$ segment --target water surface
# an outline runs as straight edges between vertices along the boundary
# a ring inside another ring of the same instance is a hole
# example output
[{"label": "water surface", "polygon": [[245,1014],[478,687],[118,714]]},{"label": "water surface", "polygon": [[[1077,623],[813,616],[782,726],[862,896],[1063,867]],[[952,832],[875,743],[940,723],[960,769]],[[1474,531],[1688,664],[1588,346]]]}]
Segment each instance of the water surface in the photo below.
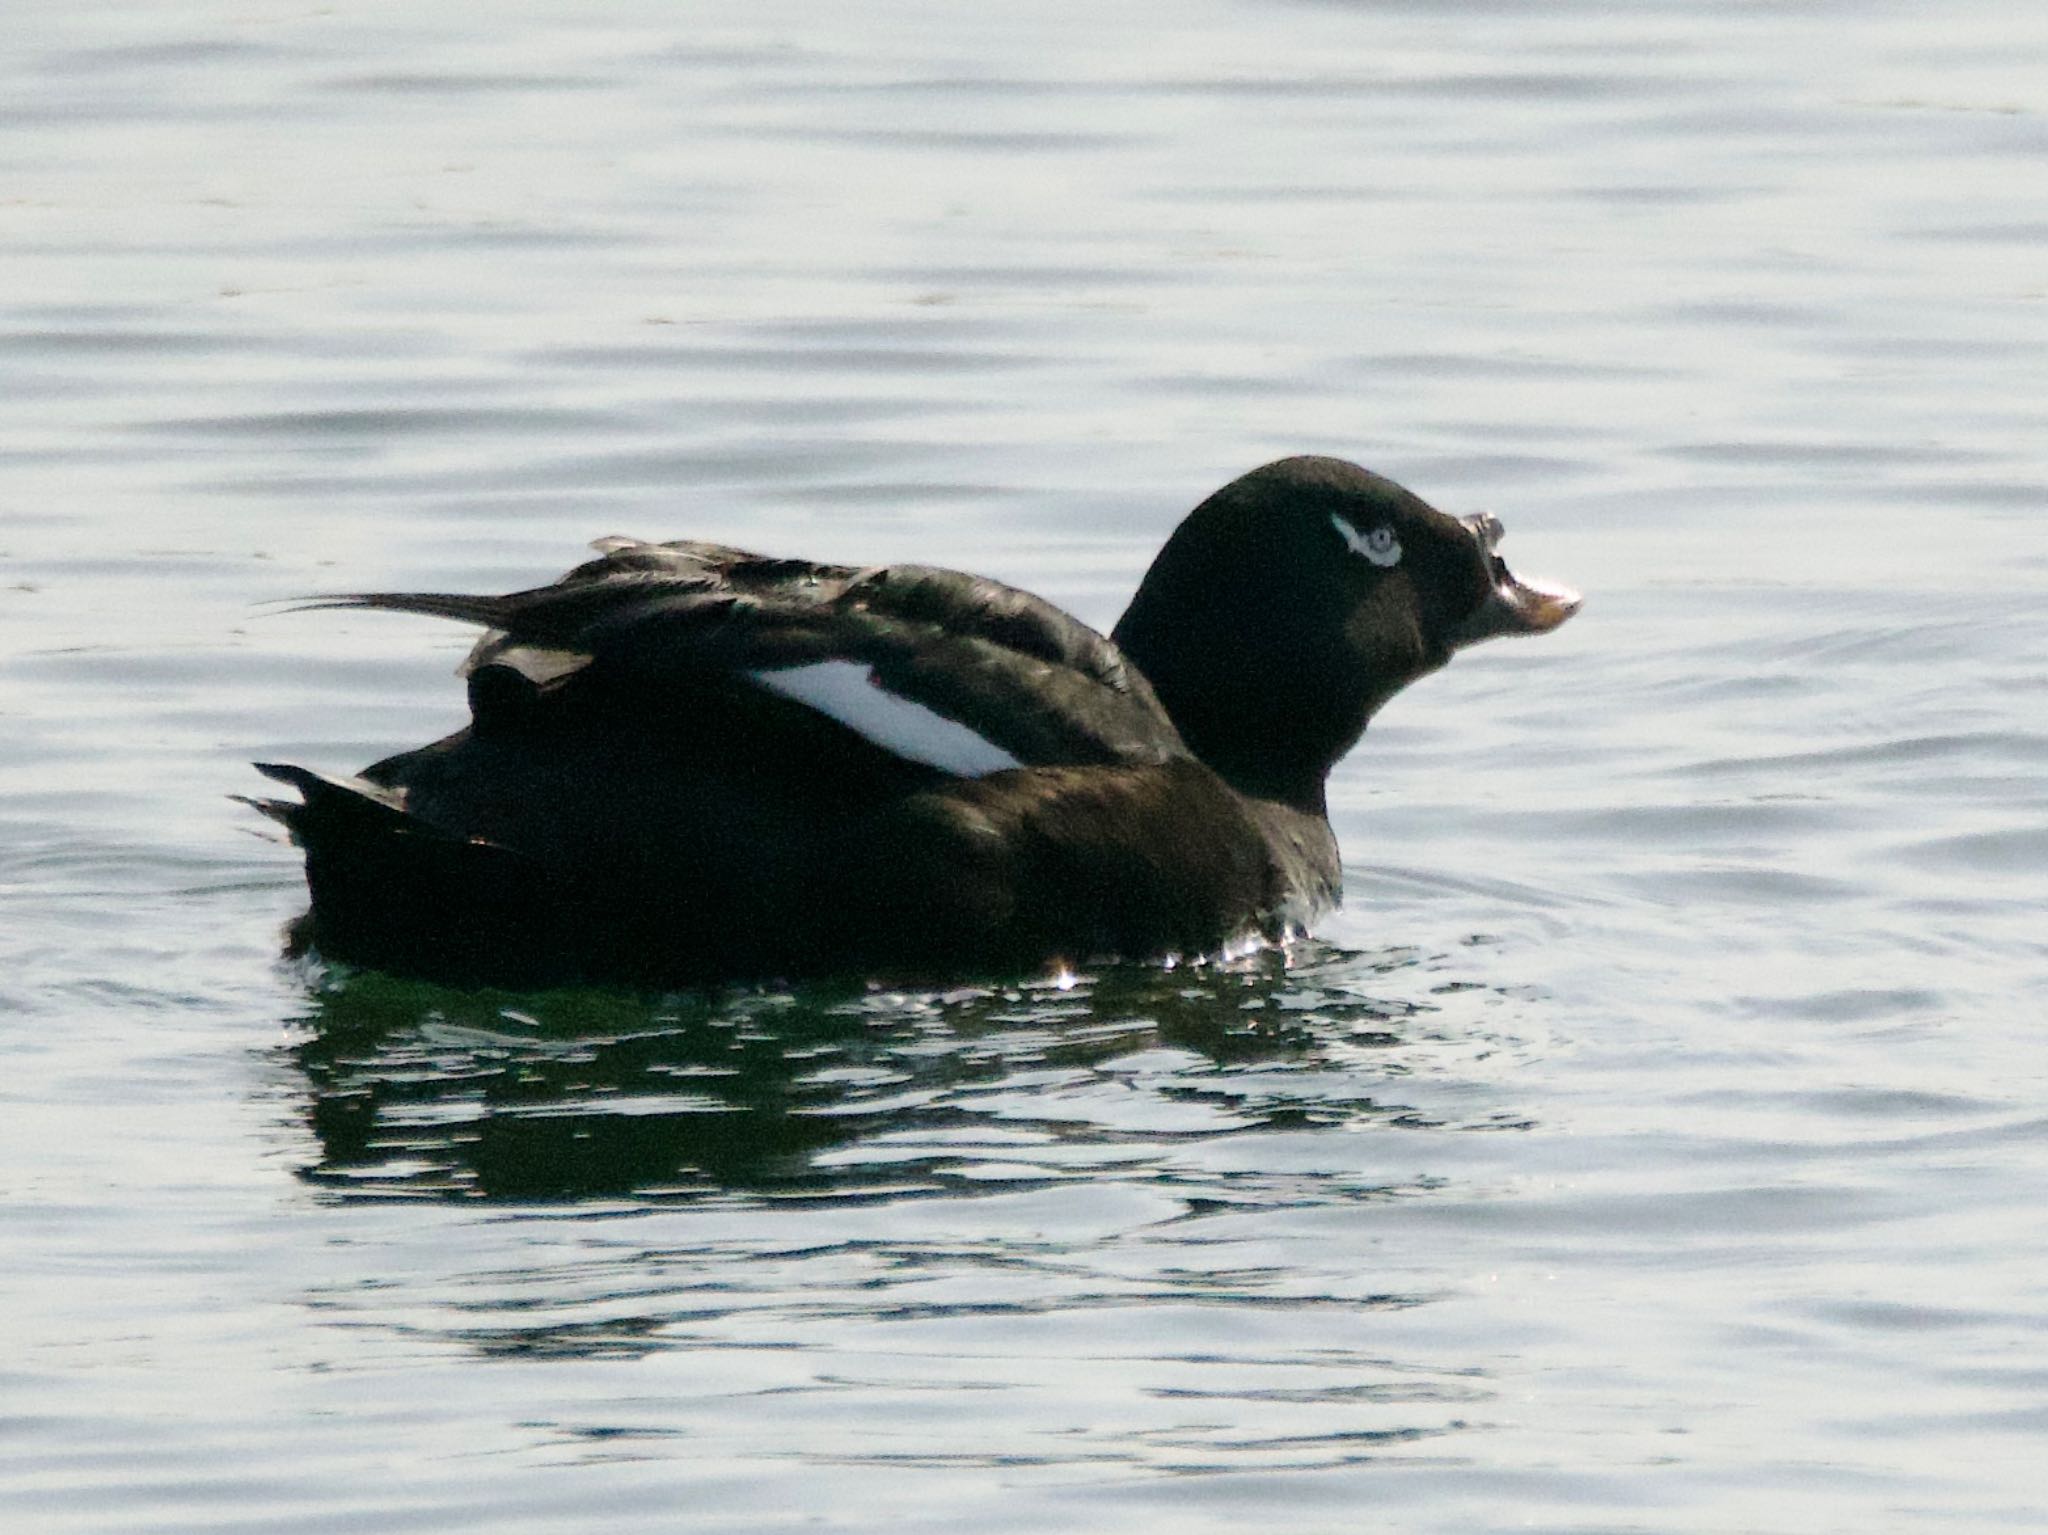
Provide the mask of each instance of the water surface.
[{"label": "water surface", "polygon": [[[1220,3],[1154,8],[761,5],[728,16],[639,3],[80,10],[32,1],[11,10],[0,121],[0,1139],[0,1514],[21,1530],[1017,1529],[1818,1530],[2040,1528],[2048,1366],[2048,938],[2048,544],[2042,529],[2048,27],[2008,8],[1791,7]],[[552,577],[595,535],[700,536],[831,559],[958,563],[1031,587],[1106,626],[1178,516],[1234,473],[1297,450],[1358,457],[1454,510],[1500,514],[1512,560],[1587,588],[1587,612],[1545,642],[1479,649],[1391,705],[1331,785],[1350,902],[1292,955],[898,993],[859,985],[668,996],[460,993],[285,962],[275,938],[303,900],[296,860],[236,804],[260,758],[347,770],[456,724],[464,633],[421,619],[265,607],[322,589],[508,589]]]}]

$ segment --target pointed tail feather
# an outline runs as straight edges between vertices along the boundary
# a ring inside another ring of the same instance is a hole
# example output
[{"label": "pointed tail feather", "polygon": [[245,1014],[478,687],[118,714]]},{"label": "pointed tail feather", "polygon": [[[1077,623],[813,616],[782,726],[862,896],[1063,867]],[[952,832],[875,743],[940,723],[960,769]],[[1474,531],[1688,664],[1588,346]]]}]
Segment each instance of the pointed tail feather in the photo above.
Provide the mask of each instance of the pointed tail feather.
[{"label": "pointed tail feather", "polygon": [[333,777],[290,764],[254,763],[259,773],[299,790],[303,803],[275,800],[245,800],[257,810],[286,826],[299,842],[332,830],[357,833],[403,831],[447,835],[407,814],[400,794],[361,779]]},{"label": "pointed tail feather", "polygon": [[505,628],[519,610],[517,596],[498,596],[444,593],[344,593],[296,600],[289,611],[314,611],[338,609],[373,609],[433,616],[495,628]]},{"label": "pointed tail feather", "polygon": [[461,984],[495,979],[506,984],[551,984],[575,977],[577,958],[603,934],[564,939],[561,926],[589,901],[589,891],[566,894],[559,874],[516,850],[434,825],[407,812],[401,794],[360,779],[331,777],[289,764],[262,763],[257,770],[300,791],[303,803],[249,800],[261,812],[283,823],[303,850],[313,909],[299,925],[296,942],[332,958]]}]

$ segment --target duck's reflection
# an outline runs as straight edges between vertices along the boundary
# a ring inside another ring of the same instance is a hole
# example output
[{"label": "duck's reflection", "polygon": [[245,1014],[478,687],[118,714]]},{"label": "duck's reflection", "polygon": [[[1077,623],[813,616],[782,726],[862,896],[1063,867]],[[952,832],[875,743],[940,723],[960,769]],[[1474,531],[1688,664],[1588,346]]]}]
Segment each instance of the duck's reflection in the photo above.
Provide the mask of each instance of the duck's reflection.
[{"label": "duck's reflection", "polygon": [[318,1155],[304,1176],[344,1196],[518,1200],[785,1198],[845,1199],[1064,1178],[1165,1155],[1187,1136],[1417,1115],[1399,1097],[1419,1008],[1392,974],[1420,963],[1414,953],[1353,954],[1310,943],[1293,953],[1174,971],[1132,966],[1033,984],[899,992],[850,987],[641,998],[590,991],[535,994],[456,992],[364,973],[318,973],[303,1038],[293,1046]]}]

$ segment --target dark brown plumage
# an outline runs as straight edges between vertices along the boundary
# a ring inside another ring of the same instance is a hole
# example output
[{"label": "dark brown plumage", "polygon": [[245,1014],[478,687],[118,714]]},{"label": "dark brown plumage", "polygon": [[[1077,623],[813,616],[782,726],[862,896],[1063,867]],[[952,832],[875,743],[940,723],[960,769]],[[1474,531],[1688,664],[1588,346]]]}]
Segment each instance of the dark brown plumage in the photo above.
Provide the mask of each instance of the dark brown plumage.
[{"label": "dark brown plumage", "polygon": [[1323,810],[1323,780],[1386,698],[1477,638],[1555,628],[1577,607],[1577,596],[1516,581],[1499,561],[1497,522],[1447,517],[1385,479],[1333,459],[1286,459],[1232,482],[1189,515],[1158,557],[1111,640],[1034,596],[979,577],[917,565],[859,569],[760,556],[720,545],[601,540],[598,556],[548,586],[508,595],[366,594],[316,603],[422,612],[486,627],[467,665],[473,721],[464,731],[342,779],[266,764],[301,800],[264,803],[306,850],[312,942],[330,956],[448,980],[518,984],[599,981],[651,985],[859,970],[925,973],[1030,968],[1056,958],[1208,953],[1237,938],[1303,927],[1338,895],[1338,853]]}]

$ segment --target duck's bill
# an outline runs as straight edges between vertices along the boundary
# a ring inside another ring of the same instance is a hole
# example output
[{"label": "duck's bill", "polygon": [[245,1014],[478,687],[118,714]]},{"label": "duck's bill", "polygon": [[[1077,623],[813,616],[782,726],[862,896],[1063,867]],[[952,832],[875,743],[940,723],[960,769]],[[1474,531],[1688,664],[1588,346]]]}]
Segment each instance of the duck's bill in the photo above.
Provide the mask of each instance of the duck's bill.
[{"label": "duck's bill", "polygon": [[1584,598],[1575,590],[1558,584],[1517,578],[1503,566],[1497,566],[1499,576],[1492,591],[1452,634],[1452,645],[1460,647],[1501,636],[1545,633],[1560,626],[1580,608]]}]

